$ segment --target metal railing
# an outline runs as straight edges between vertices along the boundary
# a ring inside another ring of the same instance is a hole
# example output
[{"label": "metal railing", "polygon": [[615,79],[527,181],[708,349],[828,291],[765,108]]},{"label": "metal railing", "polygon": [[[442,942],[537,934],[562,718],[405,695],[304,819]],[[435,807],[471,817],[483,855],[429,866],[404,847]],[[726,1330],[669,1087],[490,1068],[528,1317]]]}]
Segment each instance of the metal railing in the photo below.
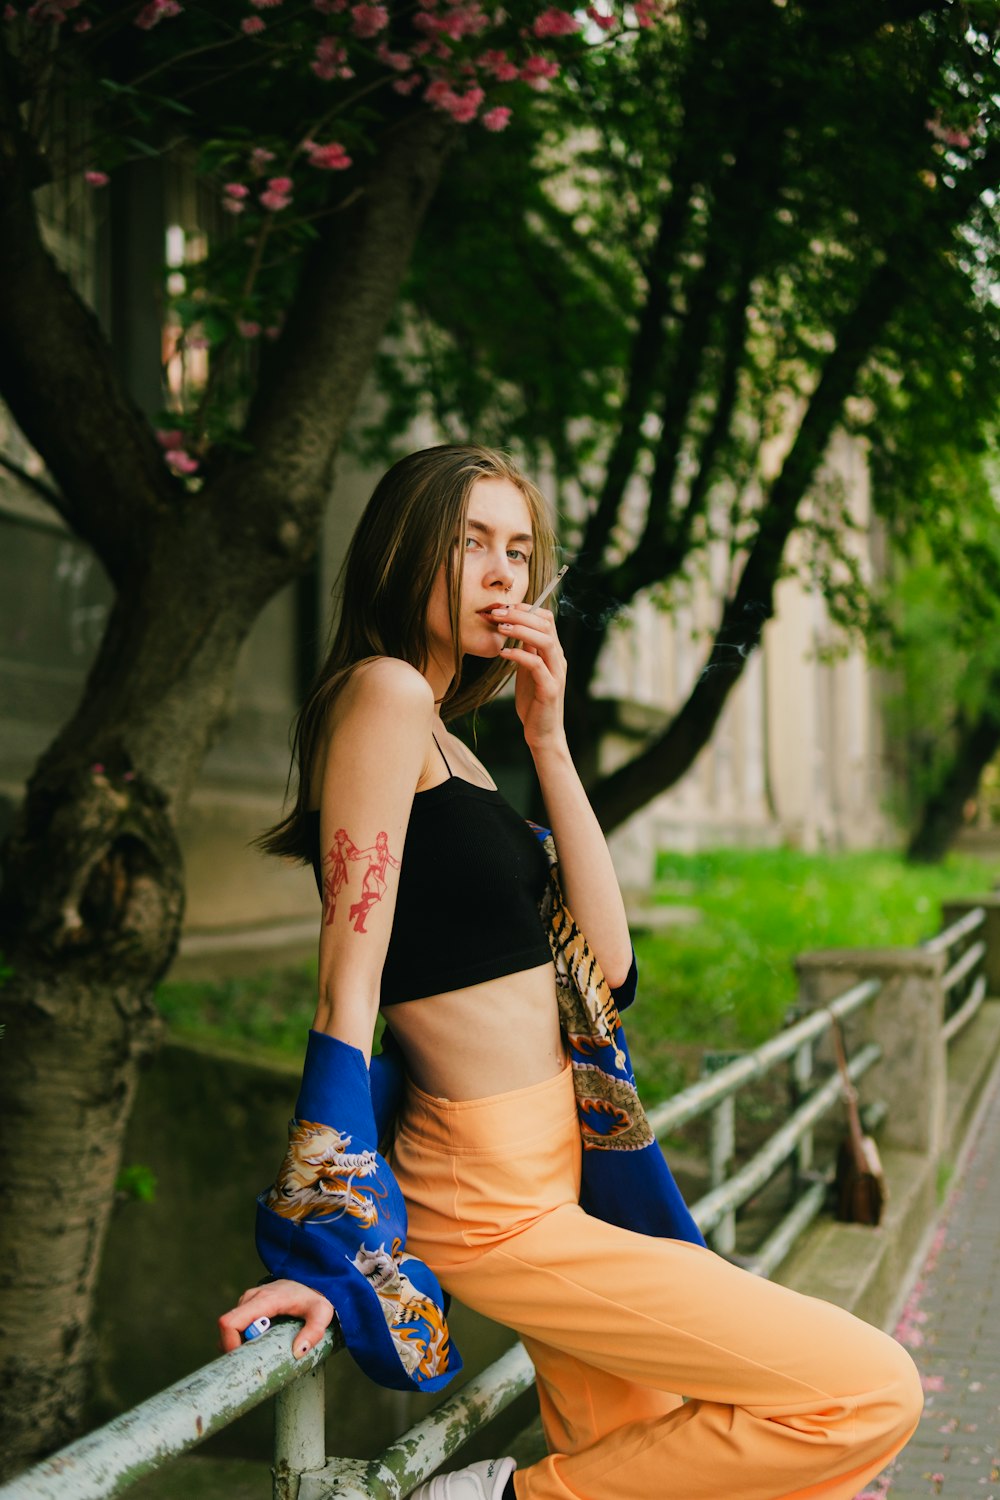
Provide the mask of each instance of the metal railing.
[{"label": "metal railing", "polygon": [[[687,1088],[649,1113],[649,1120],[659,1140],[702,1114],[709,1113],[710,1192],[691,1206],[694,1217],[716,1250],[730,1254],[735,1248],[735,1214],[794,1154],[801,1175],[812,1170],[813,1128],[842,1098],[842,1082],[836,1074],[811,1093],[754,1155],[734,1175],[729,1175],[735,1147],[735,1096],[741,1088],[766,1076],[781,1064],[793,1061],[795,1077],[802,1086],[811,1076],[814,1044],[830,1029],[832,1016],[841,1021],[872,1002],[882,988],[882,981],[873,978],[853,986],[821,1010],[813,1012],[754,1050]],[[747,1264],[756,1274],[771,1275],[797,1238],[822,1209],[827,1183],[814,1180]],[[873,1043],[857,1054],[848,1065],[854,1082],[879,1060],[882,1051]]]},{"label": "metal railing", "polygon": [[946,1044],[950,1044],[974,1017],[986,996],[987,986],[984,964],[987,949],[985,939],[974,935],[985,930],[987,915],[982,906],[974,908],[923,945],[927,952],[946,954],[950,960],[953,953],[958,955],[951,963],[942,980],[942,987],[945,993],[945,1017],[943,1033]]},{"label": "metal railing", "polygon": [[[274,1500],[401,1500],[488,1421],[530,1387],[535,1376],[525,1349],[519,1343],[373,1460],[326,1459],[324,1440],[324,1362],[343,1345],[338,1332],[330,1332],[300,1361],[290,1353],[296,1324],[279,1323],[252,1344],[219,1359],[71,1445],[0,1489],[0,1500],[103,1500],[122,1493],[141,1477],[192,1448],[258,1404],[275,1399]],[[658,1140],[705,1114],[709,1116],[709,1190],[691,1206],[694,1217],[715,1248],[726,1254],[734,1250],[736,1212],[790,1161],[804,1190],[744,1265],[755,1274],[770,1275],[825,1204],[831,1174],[814,1168],[814,1128],[842,1099],[844,1084],[836,1071],[813,1086],[815,1049],[836,1019],[842,1022],[871,1004],[883,990],[882,978],[863,980],[745,1055],[738,1056],[648,1113]],[[986,992],[983,908],[975,908],[923,945],[926,951],[947,954],[951,962],[941,982],[947,998],[943,1036],[948,1043],[972,1020]],[[732,1172],[735,1149],[735,1100],[739,1090],[788,1064],[799,1099],[791,1113],[748,1160]],[[855,1082],[881,1059],[881,1047],[869,1042],[849,1059],[848,1072]]]}]

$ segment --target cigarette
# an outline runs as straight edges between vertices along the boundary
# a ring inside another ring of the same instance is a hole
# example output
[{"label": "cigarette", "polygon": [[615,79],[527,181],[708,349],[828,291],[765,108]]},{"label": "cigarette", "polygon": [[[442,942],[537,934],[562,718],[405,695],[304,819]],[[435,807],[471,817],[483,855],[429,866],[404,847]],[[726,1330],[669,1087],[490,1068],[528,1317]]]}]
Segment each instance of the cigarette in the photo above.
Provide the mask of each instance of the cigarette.
[{"label": "cigarette", "polygon": [[528,612],[532,612],[540,607],[558,585],[569,569],[569,565],[567,564],[561,567],[557,573],[545,587],[534,602],[528,608]]}]

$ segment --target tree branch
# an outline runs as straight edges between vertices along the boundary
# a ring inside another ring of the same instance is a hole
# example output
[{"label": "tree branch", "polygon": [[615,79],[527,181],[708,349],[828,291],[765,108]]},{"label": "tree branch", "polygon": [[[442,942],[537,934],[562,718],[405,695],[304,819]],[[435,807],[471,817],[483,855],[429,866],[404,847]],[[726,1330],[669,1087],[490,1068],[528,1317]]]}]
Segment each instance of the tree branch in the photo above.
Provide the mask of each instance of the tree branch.
[{"label": "tree branch", "polygon": [[712,418],[700,448],[698,468],[690,485],[687,500],[679,517],[675,519],[667,545],[659,548],[638,549],[630,560],[630,597],[640,590],[675,574],[687,553],[695,520],[703,513],[719,455],[728,437],[737,397],[746,341],[746,314],[755,265],[751,257],[746,256],[740,285],[732,297],[727,311],[722,364]]},{"label": "tree branch", "polygon": [[[234,460],[213,484],[230,525],[254,529],[263,524],[273,531],[276,525],[303,535],[328,496],[334,456],[359,396],[410,261],[417,232],[458,130],[452,123],[427,110],[388,132],[359,195],[348,211],[326,222],[307,261],[286,327],[264,366],[244,429],[255,450],[249,457]],[[252,501],[245,478],[253,472]]]},{"label": "tree branch", "polygon": [[[95,549],[112,580],[122,582],[144,556],[152,512],[176,505],[171,479],[147,422],[125,393],[113,368],[108,345],[95,319],[43,244],[32,197],[32,146],[24,132],[12,86],[12,66],[0,37],[0,286],[0,392],[30,444],[42,455],[62,494],[58,510],[74,532]],[[52,422],[53,408],[60,412],[60,421]]]},{"label": "tree branch", "polygon": [[43,480],[27,471],[4,454],[0,452],[0,467],[9,473],[27,488],[34,492],[65,519],[62,497],[58,491],[47,484]]},{"label": "tree branch", "polygon": [[615,441],[606,468],[600,495],[584,531],[579,554],[595,567],[599,566],[612,531],[627,484],[634,473],[642,442],[642,423],[652,399],[666,341],[666,321],[673,295],[669,281],[689,213],[694,186],[705,176],[705,139],[713,140],[713,150],[707,160],[717,164],[725,154],[711,132],[701,129],[695,115],[702,106],[705,47],[694,47],[689,62],[685,81],[683,110],[684,128],[680,137],[678,160],[671,166],[671,184],[661,206],[656,238],[644,270],[647,291],[629,357],[626,391]]},{"label": "tree branch", "polygon": [[725,645],[733,654],[717,666],[711,661],[668,728],[631,761],[598,784],[591,797],[604,829],[613,829],[686,772],[710,738],[727,699],[759,637],[760,628],[773,611],[773,595],[787,541],[796,524],[798,507],[822,460],[845,401],[863,363],[908,286],[906,278],[892,256],[869,279],[867,289],[843,322],[832,354],[828,358],[791,449],[763,507],[757,536],[747,558],[735,593],[726,606],[713,644],[712,657]]}]

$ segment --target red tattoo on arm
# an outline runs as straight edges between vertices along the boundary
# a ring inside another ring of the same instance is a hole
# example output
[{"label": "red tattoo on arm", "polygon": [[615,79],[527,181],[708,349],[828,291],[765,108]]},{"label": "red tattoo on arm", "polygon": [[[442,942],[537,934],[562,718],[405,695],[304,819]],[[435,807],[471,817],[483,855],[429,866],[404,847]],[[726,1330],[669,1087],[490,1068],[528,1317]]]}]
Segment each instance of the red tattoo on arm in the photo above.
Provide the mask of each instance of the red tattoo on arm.
[{"label": "red tattoo on arm", "polygon": [[347,861],[367,860],[367,867],[362,878],[362,891],[360,899],[351,905],[348,914],[356,932],[366,933],[365,921],[372,907],[380,901],[386,890],[386,872],[389,866],[399,870],[400,862],[389,852],[387,832],[380,831],[373,846],[359,851],[342,828],[336,832],[334,845],[324,859],[324,865],[331,867],[324,881],[324,903],[325,925],[331,925],[334,918],[337,898],[348,880]]},{"label": "red tattoo on arm", "polygon": [[375,845],[363,851],[352,850],[351,858],[355,860],[368,858],[369,863],[363,877],[361,899],[350,907],[350,917],[357,932],[366,932],[365,921],[370,910],[380,900],[386,889],[386,870],[389,865],[398,870],[401,864],[389,853],[387,832],[381,831],[377,834]]},{"label": "red tattoo on arm", "polygon": [[347,859],[356,857],[357,850],[343,828],[336,831],[334,844],[325,857],[324,865],[330,867],[324,879],[324,911],[325,925],[331,925],[334,918],[337,898],[348,878]]}]

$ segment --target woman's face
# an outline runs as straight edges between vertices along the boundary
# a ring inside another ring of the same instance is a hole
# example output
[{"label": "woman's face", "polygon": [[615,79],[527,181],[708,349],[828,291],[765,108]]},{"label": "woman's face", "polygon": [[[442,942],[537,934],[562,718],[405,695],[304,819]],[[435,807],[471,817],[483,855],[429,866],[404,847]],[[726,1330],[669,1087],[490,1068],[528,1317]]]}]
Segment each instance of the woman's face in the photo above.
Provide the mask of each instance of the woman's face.
[{"label": "woman's face", "polygon": [[[460,638],[463,653],[487,658],[498,655],[504,641],[489,613],[499,604],[520,604],[527,595],[530,559],[533,543],[531,517],[525,496],[512,482],[500,478],[477,480],[471,489],[465,535],[460,539],[462,575]],[[449,681],[453,670],[452,633],[446,571],[443,563],[434,582],[427,615],[429,661],[447,670]]]}]

